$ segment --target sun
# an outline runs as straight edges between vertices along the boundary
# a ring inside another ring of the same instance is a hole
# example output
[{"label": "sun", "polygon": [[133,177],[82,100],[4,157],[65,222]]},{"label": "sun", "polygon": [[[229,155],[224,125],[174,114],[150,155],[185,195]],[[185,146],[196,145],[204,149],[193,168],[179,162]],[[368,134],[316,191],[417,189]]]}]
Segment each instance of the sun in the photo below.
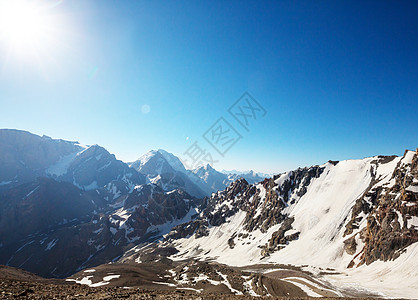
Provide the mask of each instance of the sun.
[{"label": "sun", "polygon": [[37,1],[13,0],[0,0],[0,43],[4,46],[8,47],[11,52],[28,53],[39,52],[43,50],[48,46],[48,41],[52,39],[53,28],[48,15],[48,10]]}]

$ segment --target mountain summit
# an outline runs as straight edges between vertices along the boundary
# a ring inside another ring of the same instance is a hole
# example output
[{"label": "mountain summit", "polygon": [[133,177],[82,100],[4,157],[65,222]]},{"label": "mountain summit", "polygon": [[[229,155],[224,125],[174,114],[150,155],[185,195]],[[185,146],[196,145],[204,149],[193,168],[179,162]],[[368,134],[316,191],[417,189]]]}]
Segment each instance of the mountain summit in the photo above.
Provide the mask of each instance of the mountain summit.
[{"label": "mountain summit", "polygon": [[171,189],[178,188],[184,189],[193,196],[198,197],[210,196],[214,192],[224,189],[232,182],[241,177],[246,178],[249,182],[254,183],[264,179],[253,172],[238,174],[229,174],[227,175],[217,171],[211,165],[202,166],[192,170],[187,170],[184,166],[180,159],[173,154],[161,149],[149,151],[136,161],[129,165],[140,173],[145,174],[150,182],[158,185],[167,191]]}]

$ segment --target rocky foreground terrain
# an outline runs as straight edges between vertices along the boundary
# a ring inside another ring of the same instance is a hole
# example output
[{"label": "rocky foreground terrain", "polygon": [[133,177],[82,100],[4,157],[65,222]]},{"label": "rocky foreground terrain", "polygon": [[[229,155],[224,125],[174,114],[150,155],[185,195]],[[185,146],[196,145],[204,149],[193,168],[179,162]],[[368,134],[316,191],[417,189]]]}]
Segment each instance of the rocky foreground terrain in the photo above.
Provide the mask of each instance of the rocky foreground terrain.
[{"label": "rocky foreground terrain", "polygon": [[[77,284],[61,284],[30,282],[26,282],[7,280],[0,281],[1,299],[13,299],[17,298],[32,299],[195,299],[204,298],[189,291],[154,291],[137,288],[129,289],[114,287],[105,288],[105,287],[90,288],[90,287]],[[221,295],[208,295],[203,296],[207,299],[232,299],[231,296]],[[241,297],[237,296],[232,298],[243,299],[249,299],[252,297]]]},{"label": "rocky foreground terrain", "polygon": [[[0,299],[271,299],[271,296],[233,295],[225,284],[217,287],[208,279],[193,287],[201,289],[175,287],[168,285],[157,284],[151,280],[160,280],[165,269],[163,264],[145,264],[140,268],[134,265],[118,264],[106,266],[100,266],[93,272],[89,269],[73,277],[78,277],[92,273],[101,274],[96,279],[112,271],[123,272],[129,276],[123,277],[115,281],[111,280],[104,286],[91,286],[84,284],[80,284],[70,280],[52,279],[46,279],[16,268],[0,266]],[[281,272],[273,272],[269,275],[249,275],[258,277],[257,284],[277,294],[273,299],[311,299],[298,287],[288,282],[279,283],[280,277],[293,275],[309,277],[308,273],[301,272],[295,268],[288,268]],[[203,271],[209,274],[218,269],[226,273],[228,277],[238,279],[237,275],[244,273],[251,274],[250,272],[237,269],[233,270],[225,266],[197,263],[188,272],[184,270],[183,274],[192,275]],[[334,297],[326,288],[315,290],[323,295],[323,299],[350,299],[341,297]],[[135,280],[139,287],[123,287],[124,284],[130,285]],[[363,299],[378,299],[362,295],[355,295]],[[266,266],[253,266],[261,270]],[[235,286],[238,282],[231,280],[231,284]],[[173,280],[165,278],[163,282]]]},{"label": "rocky foreground terrain", "polygon": [[[272,299],[272,297],[263,297],[245,296],[227,295],[204,293],[206,294],[198,294],[194,292],[181,290],[173,291],[153,290],[149,290],[137,288],[129,289],[114,287],[104,288],[106,287],[92,288],[75,284],[52,284],[3,280],[4,281],[0,281],[1,299],[81,299],[215,299]],[[274,299],[311,299],[311,297],[274,297]],[[321,299],[351,299],[345,298],[325,297]],[[362,298],[365,299],[379,299],[377,298]]]}]

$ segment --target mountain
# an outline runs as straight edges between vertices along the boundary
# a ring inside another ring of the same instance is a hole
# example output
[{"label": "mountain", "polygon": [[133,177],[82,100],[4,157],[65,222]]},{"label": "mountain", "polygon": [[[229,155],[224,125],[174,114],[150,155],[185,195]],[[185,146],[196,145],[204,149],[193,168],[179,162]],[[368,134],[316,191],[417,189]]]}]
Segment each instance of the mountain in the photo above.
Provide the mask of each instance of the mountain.
[{"label": "mountain", "polygon": [[[165,237],[165,242],[158,246],[176,248],[176,254],[168,257],[174,260],[192,259],[197,257],[201,260],[213,260],[227,265],[245,266],[263,263],[277,263],[308,266],[304,269],[322,273],[322,279],[333,281],[337,287],[343,287],[348,280],[364,288],[383,292],[394,297],[413,297],[418,272],[415,266],[418,250],[418,148],[417,151],[406,151],[403,157],[387,156],[378,156],[364,159],[335,162],[331,161],[322,165],[299,169],[274,176],[257,184],[250,184],[244,179],[239,179],[224,190],[213,194],[199,217],[176,227]],[[379,278],[379,280],[364,280],[367,278]],[[325,270],[332,270],[329,275]]]},{"label": "mountain", "polygon": [[[224,174],[208,166],[187,171],[178,158],[163,150],[151,151],[129,166],[98,145],[83,146],[78,143],[51,139],[16,130],[0,130],[0,179],[0,264],[24,269],[45,277],[66,278],[67,282],[57,281],[61,284],[84,284],[94,288],[104,285],[147,288],[162,291],[187,291],[191,293],[213,293],[228,295],[291,297],[322,296],[415,298],[416,292],[418,242],[418,151],[405,151],[403,156],[376,156],[357,160],[335,161],[285,172],[259,181],[255,172],[236,175]],[[20,272],[6,267],[7,272]]]},{"label": "mountain", "polygon": [[49,167],[57,163],[60,159],[73,157],[79,152],[86,148],[80,145],[76,142],[71,142],[60,140],[54,140],[45,136],[38,136],[25,131],[10,129],[0,129],[0,187],[6,187],[16,186],[22,183],[29,182],[37,178],[36,177],[45,175]]},{"label": "mountain", "polygon": [[[256,177],[264,179],[265,178],[269,178],[273,177],[273,176],[278,173],[266,173],[256,172],[252,170],[247,171],[229,170],[224,170],[224,169],[220,171],[222,173],[228,175],[241,176],[239,175],[247,176],[246,181],[250,180],[249,182],[251,181],[250,177]],[[254,183],[257,182],[256,180]]]},{"label": "mountain", "polygon": [[143,175],[147,175],[148,181],[158,185],[165,190],[169,191],[170,189],[179,188],[183,189],[195,197],[200,197],[209,196],[214,192],[225,189],[230,183],[240,178],[244,178],[251,183],[262,181],[265,178],[252,171],[226,174],[219,172],[209,165],[198,167],[192,170],[186,169],[180,159],[171,153],[161,149],[149,151],[136,161],[129,165]]},{"label": "mountain", "polygon": [[158,150],[151,150],[145,154],[136,161],[130,164],[130,166],[139,172],[143,174],[147,174],[147,176],[152,177],[159,176],[157,175],[168,173],[172,173],[177,172],[173,168],[164,157]]},{"label": "mountain", "polygon": [[178,157],[173,154],[166,151],[162,149],[159,149],[158,151],[170,165],[174,170],[181,172],[185,174],[189,174],[188,170],[186,170],[186,169],[181,161]]},{"label": "mountain", "polygon": [[265,176],[259,174],[251,170],[251,171],[246,172],[230,173],[229,172],[228,177],[229,183],[230,183],[237,180],[241,178],[243,178],[249,183],[256,183],[262,181],[266,178],[271,178],[271,175],[265,174]]},{"label": "mountain", "polygon": [[137,184],[141,184],[145,183],[145,176],[137,172],[126,164],[118,160],[106,150],[98,145],[88,146],[83,146],[76,142],[71,142],[53,139],[45,136],[42,137],[23,131],[8,129],[0,129],[0,189],[5,190],[19,185],[23,183],[30,182],[39,177],[46,177],[53,178],[58,181],[62,181],[71,183],[84,190],[92,190],[103,187],[107,184],[113,181],[122,181],[131,188]]},{"label": "mountain", "polygon": [[[147,177],[147,181],[160,187],[164,190],[168,191],[179,188],[198,198],[202,198],[211,193],[205,188],[207,187],[198,184],[199,180],[198,178],[191,179],[188,173],[184,168],[180,161],[173,156],[168,156],[167,152],[163,155],[161,150],[151,150],[139,159],[131,164],[129,166]],[[173,165],[172,166],[166,158],[167,156]]]},{"label": "mountain", "polygon": [[203,191],[208,189],[212,192],[209,195],[213,192],[224,189],[232,182],[240,178],[244,178],[250,183],[255,183],[264,180],[264,178],[271,177],[271,175],[259,173],[252,171],[242,172],[238,171],[228,172],[226,173],[218,171],[208,164],[205,166],[201,166],[191,170],[187,170],[184,166],[180,159],[173,154],[159,148],[158,152],[161,153],[168,163],[176,170],[188,175],[191,179],[193,181],[200,185],[204,185]]},{"label": "mountain", "polygon": [[[168,193],[152,183],[146,184],[146,177],[116,158],[105,149],[97,145],[89,146],[82,146],[77,143],[37,136],[27,132],[15,130],[0,130],[1,159],[0,157],[2,182],[0,192],[0,263],[21,267],[44,276],[60,277],[72,274],[84,266],[110,261],[123,254],[124,249],[142,241],[155,239],[161,235],[159,226],[169,226],[160,230],[167,231],[181,220],[189,220],[196,206],[197,200],[183,191],[173,188]],[[181,186],[190,190],[193,183],[186,181],[186,185],[173,184],[173,187]],[[184,175],[171,178],[172,182],[181,183]],[[166,189],[171,182],[164,182]]]},{"label": "mountain", "polygon": [[0,212],[0,263],[23,268],[40,275],[50,277],[63,277],[68,276],[84,268],[111,261],[121,256],[125,250],[140,243],[154,240],[169,232],[172,227],[184,222],[190,221],[195,214],[199,201],[181,190],[166,192],[154,185],[139,185],[127,196],[119,198],[120,202],[109,204],[94,191],[83,191],[70,184],[44,178],[39,181],[12,189],[1,195]]},{"label": "mountain", "polygon": [[[64,173],[53,177],[59,180],[70,182],[84,190],[91,190],[103,187],[107,184],[113,181],[122,181],[131,186],[132,187],[136,185],[145,183],[145,176],[137,172],[122,161],[116,159],[114,155],[109,153],[107,150],[97,145],[93,145],[83,151],[78,153],[72,161],[68,165]],[[56,164],[48,169],[50,170],[56,168]],[[49,175],[57,175],[53,174],[49,173]]]},{"label": "mountain", "polygon": [[191,171],[193,173],[199,178],[210,188],[211,192],[222,190],[231,183],[231,179],[226,175],[217,171],[208,164],[209,165],[199,167]]}]

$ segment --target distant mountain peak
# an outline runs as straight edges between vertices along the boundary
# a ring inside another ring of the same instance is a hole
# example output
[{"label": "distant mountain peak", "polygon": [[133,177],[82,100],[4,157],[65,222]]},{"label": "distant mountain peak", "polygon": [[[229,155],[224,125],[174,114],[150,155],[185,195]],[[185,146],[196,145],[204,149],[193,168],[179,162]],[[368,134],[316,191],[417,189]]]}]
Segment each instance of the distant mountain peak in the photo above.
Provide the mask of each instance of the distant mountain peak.
[{"label": "distant mountain peak", "polygon": [[219,172],[213,168],[210,164],[206,164],[206,165],[199,166],[192,170],[193,172],[199,170],[214,171]]}]

